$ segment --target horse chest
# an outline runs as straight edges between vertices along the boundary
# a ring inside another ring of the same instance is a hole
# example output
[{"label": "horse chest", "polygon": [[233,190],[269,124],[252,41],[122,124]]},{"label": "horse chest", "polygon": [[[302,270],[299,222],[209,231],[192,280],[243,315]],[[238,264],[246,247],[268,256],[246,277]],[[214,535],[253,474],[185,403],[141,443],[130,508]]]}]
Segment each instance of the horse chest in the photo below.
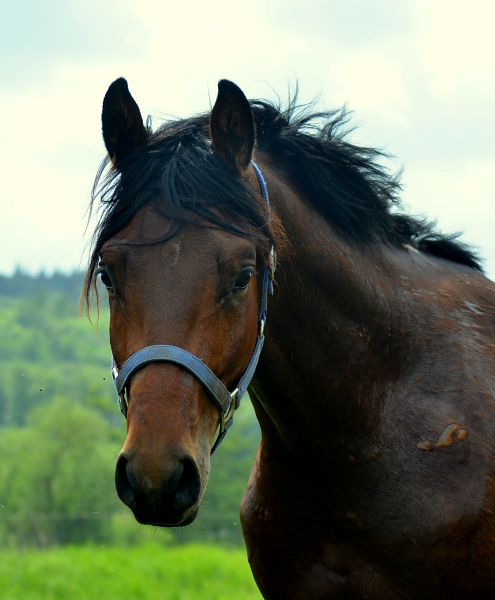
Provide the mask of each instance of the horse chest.
[{"label": "horse chest", "polygon": [[[487,486],[489,464],[480,456],[480,449],[474,440],[472,445],[449,444],[430,451],[422,450],[411,444],[411,452],[401,452],[385,444],[379,449],[364,444],[361,451],[355,451],[347,467],[326,476],[332,491],[326,498],[296,483],[297,466],[280,467],[276,475],[257,461],[242,505],[242,519],[249,560],[255,577],[264,597],[270,600],[286,599],[367,598],[385,599],[408,598],[420,600],[432,598],[483,598],[484,590],[493,590],[495,541],[493,537],[494,525],[489,508],[491,493]],[[475,579],[473,564],[478,564],[484,575]],[[448,439],[448,433],[440,432],[440,444]],[[485,463],[482,470],[477,462]]]}]

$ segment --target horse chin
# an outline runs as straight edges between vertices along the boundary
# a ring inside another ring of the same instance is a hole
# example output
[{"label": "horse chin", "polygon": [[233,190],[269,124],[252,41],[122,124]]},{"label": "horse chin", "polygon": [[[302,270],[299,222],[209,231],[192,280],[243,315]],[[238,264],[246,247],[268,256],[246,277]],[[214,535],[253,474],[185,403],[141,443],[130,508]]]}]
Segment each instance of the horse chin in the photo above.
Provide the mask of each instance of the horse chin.
[{"label": "horse chin", "polygon": [[135,519],[141,524],[164,528],[183,527],[192,523],[196,518],[199,512],[199,506],[191,511],[189,511],[185,514],[172,514],[172,513],[160,515],[151,515],[148,513],[141,513],[138,511],[133,511]]},{"label": "horse chin", "polygon": [[183,527],[188,525],[192,523],[196,518],[199,512],[199,508],[196,508],[193,512],[188,515],[179,522],[173,523],[153,523],[152,525],[157,527],[168,528],[179,527]]}]

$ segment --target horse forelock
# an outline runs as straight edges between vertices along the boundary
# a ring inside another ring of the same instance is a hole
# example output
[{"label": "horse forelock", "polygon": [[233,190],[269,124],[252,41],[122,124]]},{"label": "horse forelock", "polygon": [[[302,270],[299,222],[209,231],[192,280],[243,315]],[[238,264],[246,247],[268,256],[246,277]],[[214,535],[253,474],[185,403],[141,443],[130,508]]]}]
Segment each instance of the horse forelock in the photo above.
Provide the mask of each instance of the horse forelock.
[{"label": "horse forelock", "polygon": [[121,163],[118,170],[111,168],[104,179],[102,175],[107,161],[100,167],[93,190],[92,207],[99,199],[100,218],[92,238],[91,256],[83,293],[87,301],[90,295],[99,253],[103,244],[126,226],[139,210],[148,203],[153,203],[159,212],[170,219],[170,226],[161,238],[148,243],[159,243],[173,237],[184,223],[193,222],[210,224],[238,235],[254,238],[267,259],[270,248],[277,243],[274,228],[270,226],[266,204],[245,182],[226,166],[212,148],[208,134],[208,114],[187,119],[165,123],[135,152]]}]

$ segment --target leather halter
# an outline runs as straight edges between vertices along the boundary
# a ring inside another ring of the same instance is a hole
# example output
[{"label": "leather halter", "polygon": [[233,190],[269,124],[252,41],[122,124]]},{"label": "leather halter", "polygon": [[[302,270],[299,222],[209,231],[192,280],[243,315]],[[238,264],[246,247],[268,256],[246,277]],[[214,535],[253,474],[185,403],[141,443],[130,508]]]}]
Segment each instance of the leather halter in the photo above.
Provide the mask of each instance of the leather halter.
[{"label": "leather halter", "polygon": [[[267,314],[267,306],[268,294],[273,294],[273,279],[276,266],[276,254],[272,246],[269,256],[269,261],[264,270],[261,303],[258,322],[259,324],[257,341],[250,361],[235,390],[230,392],[220,380],[203,361],[180,347],[169,345],[154,345],[146,347],[130,356],[119,371],[112,355],[112,376],[118,395],[118,402],[122,414],[126,417],[128,404],[126,397],[126,392],[131,376],[139,369],[150,362],[165,361],[180,365],[194,375],[204,386],[213,402],[218,408],[220,412],[219,432],[211,451],[212,455],[219,446],[233,422],[233,415],[238,408],[241,400],[249,385],[254,374],[264,342],[264,330]],[[252,162],[253,168],[257,176],[262,194],[269,208],[269,199],[266,184],[262,175],[256,164]]]}]

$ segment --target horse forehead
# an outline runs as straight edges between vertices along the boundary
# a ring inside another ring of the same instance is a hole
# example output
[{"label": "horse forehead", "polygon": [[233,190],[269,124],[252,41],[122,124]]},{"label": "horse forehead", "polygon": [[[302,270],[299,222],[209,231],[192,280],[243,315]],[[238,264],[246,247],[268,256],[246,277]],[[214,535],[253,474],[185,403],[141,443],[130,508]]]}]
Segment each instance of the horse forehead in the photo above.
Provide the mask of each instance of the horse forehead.
[{"label": "horse forehead", "polygon": [[[128,252],[139,251],[139,247],[146,247],[146,253],[153,254],[153,247],[156,246],[156,251],[164,255],[170,255],[176,260],[181,253],[188,252],[197,252],[205,254],[214,250],[220,251],[223,247],[227,252],[242,244],[244,239],[200,219],[195,223],[191,222],[183,224],[175,235],[162,243],[159,242],[169,231],[171,224],[171,220],[161,213],[154,204],[148,204],[137,211],[129,223],[102,246],[102,251],[124,249]],[[145,246],[141,246],[144,242]]]},{"label": "horse forehead", "polygon": [[[132,222],[119,232],[102,246],[101,255],[115,267],[125,263],[129,268],[133,263],[139,267],[141,275],[144,276],[144,271],[154,272],[160,270],[167,264],[167,270],[184,272],[193,278],[197,269],[204,270],[206,266],[222,269],[228,265],[235,264],[248,260],[253,262],[256,258],[256,248],[252,241],[211,225],[185,223],[171,239],[161,241],[169,229],[170,221],[152,209],[147,210],[141,209]],[[157,215],[159,219],[153,220],[152,215]]]}]

